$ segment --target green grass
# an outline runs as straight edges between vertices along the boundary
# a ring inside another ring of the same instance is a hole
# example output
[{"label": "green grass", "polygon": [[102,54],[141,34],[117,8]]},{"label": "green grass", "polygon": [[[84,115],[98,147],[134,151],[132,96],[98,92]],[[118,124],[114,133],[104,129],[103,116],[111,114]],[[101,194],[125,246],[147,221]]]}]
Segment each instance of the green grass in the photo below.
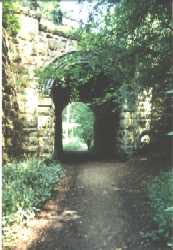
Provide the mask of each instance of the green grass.
[{"label": "green grass", "polygon": [[63,174],[63,169],[59,164],[52,162],[48,166],[43,162],[37,159],[33,158],[24,161],[11,163],[4,166],[3,169],[3,188],[2,197],[3,219],[3,232],[4,244],[8,245],[15,236],[15,226],[25,222],[32,217],[34,217],[35,213],[39,210],[47,199],[51,196],[54,185],[57,183]]},{"label": "green grass", "polygon": [[173,172],[171,171],[166,171],[168,172],[163,172],[157,177],[153,180],[149,187],[149,195],[151,207],[152,212],[153,220],[156,224],[158,229],[156,233],[157,237],[166,241],[167,245],[172,249],[173,249]]},{"label": "green grass", "polygon": [[81,149],[81,145],[77,142],[70,142],[69,144],[65,144],[63,147],[64,151],[80,151]]}]

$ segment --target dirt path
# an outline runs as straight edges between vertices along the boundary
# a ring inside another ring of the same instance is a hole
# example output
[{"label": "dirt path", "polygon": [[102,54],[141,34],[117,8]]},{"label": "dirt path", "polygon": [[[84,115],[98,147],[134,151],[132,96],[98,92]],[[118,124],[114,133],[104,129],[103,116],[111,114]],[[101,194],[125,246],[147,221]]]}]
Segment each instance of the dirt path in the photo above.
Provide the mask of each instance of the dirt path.
[{"label": "dirt path", "polygon": [[72,175],[71,189],[67,193],[65,200],[63,202],[63,211],[56,212],[54,206],[57,201],[56,198],[53,204],[46,213],[51,214],[51,220],[49,220],[49,226],[44,229],[37,240],[26,249],[31,250],[126,250],[164,250],[166,248],[153,245],[142,236],[151,229],[151,225],[150,221],[146,196],[144,189],[145,183],[148,177],[145,169],[138,167],[128,166],[124,163],[106,162],[87,162],[89,163],[75,164],[72,166],[66,166],[68,174]]}]

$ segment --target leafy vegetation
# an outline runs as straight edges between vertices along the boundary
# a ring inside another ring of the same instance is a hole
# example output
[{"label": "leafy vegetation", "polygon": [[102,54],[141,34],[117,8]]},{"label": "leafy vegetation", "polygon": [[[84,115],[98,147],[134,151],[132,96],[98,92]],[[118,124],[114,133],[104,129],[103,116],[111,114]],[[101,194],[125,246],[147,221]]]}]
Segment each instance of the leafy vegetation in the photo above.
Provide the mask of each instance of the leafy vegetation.
[{"label": "leafy vegetation", "polygon": [[[87,86],[92,94],[92,101],[98,104],[105,102],[111,102],[123,104],[126,100],[128,105],[133,104],[137,96],[145,89],[152,89],[152,93],[154,97],[161,96],[169,89],[172,84],[173,73],[171,61],[172,51],[172,46],[171,42],[172,34],[172,27],[169,1],[157,0],[132,0],[110,1],[98,0],[94,7],[87,24],[76,31],[75,35],[77,41],[79,38],[78,51],[70,53],[56,60],[46,68],[40,71],[40,83],[45,84],[50,79],[57,79],[56,83],[64,87],[68,86],[71,90],[71,99],[77,99],[79,90]],[[61,166],[52,162],[47,168],[46,164],[36,159],[29,159],[29,160],[5,165],[3,171],[3,210],[4,214],[3,227],[3,232],[7,245],[13,234],[15,225],[25,222],[37,212],[45,201],[50,197],[54,184],[57,183],[63,172]],[[158,227],[156,234],[159,238],[163,238],[167,242],[169,246],[173,248],[173,240],[172,236],[173,224],[173,172],[166,172],[155,178],[149,189],[153,219]],[[92,112],[84,105],[73,106],[71,114],[71,122],[81,125],[74,129],[74,136],[80,138],[90,149],[92,145],[94,120]],[[18,1],[4,0],[3,5],[3,26],[12,37],[16,36],[19,29],[19,23],[17,18],[14,14],[18,7],[17,3]],[[34,1],[30,1],[31,7],[36,8],[39,2],[44,15],[58,24],[62,21],[62,13],[53,9],[58,7],[58,2],[52,1],[50,5],[51,10],[47,9],[42,1]],[[65,149],[70,150],[79,149],[80,145],[79,143],[65,145]],[[173,136],[171,129],[168,136]],[[102,90],[100,95],[98,90]]]},{"label": "leafy vegetation", "polygon": [[172,236],[173,228],[173,172],[163,172],[159,175],[161,176],[156,177],[149,187],[149,195],[151,203],[152,212],[153,216],[153,220],[156,224],[158,228],[156,232],[155,236],[159,237],[157,238],[165,239],[168,245],[172,248],[173,248],[173,234]]},{"label": "leafy vegetation", "polygon": [[39,8],[41,12],[42,16],[46,17],[47,19],[52,21],[56,24],[62,24],[62,17],[63,15],[60,9],[59,2],[60,1],[38,1]]},{"label": "leafy vegetation", "polygon": [[[152,88],[154,92],[163,91],[171,85],[172,74],[170,61],[171,57],[171,22],[169,6],[162,1],[140,1],[132,0],[131,1],[123,0],[118,3],[114,1],[97,1],[89,20],[83,29],[80,28],[76,33],[76,36],[80,37],[78,51],[78,53],[71,53],[66,57],[54,62],[41,72],[41,82],[50,78],[59,79],[59,84],[71,86],[71,88],[78,90],[81,86],[88,84],[89,81],[98,79],[100,76],[109,80],[104,88],[105,92],[98,98],[97,96],[97,102],[109,101],[113,99],[123,104],[125,98],[132,103],[134,99],[143,89],[148,89]],[[102,83],[98,82],[99,86]]]},{"label": "leafy vegetation", "polygon": [[94,133],[94,119],[93,112],[85,105],[78,105],[74,110],[74,115],[76,122],[80,123],[80,126],[78,130],[76,131],[78,136],[81,138],[82,138],[83,142],[88,146],[88,149],[90,149],[93,141]]},{"label": "leafy vegetation", "polygon": [[4,29],[13,37],[15,37],[17,34],[19,30],[19,22],[17,16],[14,15],[18,8],[18,3],[10,0],[4,0],[3,3],[3,13],[2,24]]},{"label": "leafy vegetation", "polygon": [[171,59],[172,49],[171,41],[172,39],[171,7],[169,1],[155,0],[142,1],[132,0],[111,1],[97,0],[87,24],[76,31],[76,35],[79,39],[77,52],[72,52],[55,60],[54,62],[40,72],[40,82],[44,87],[48,79],[58,79],[53,83],[70,89],[71,99],[76,100],[81,90],[86,89],[89,91],[90,103],[98,105],[109,103],[113,104],[116,108],[121,109],[125,104],[132,110],[136,110],[137,101],[138,97],[145,91],[152,94],[152,103],[151,108],[152,112],[151,119],[151,126],[152,134],[150,143],[157,144],[157,150],[159,143],[155,143],[158,139],[159,133],[166,134],[167,130],[167,124],[161,122],[164,112],[164,100],[166,93],[172,86],[173,74]]},{"label": "leafy vegetation", "polygon": [[48,166],[40,160],[34,158],[23,161],[10,163],[3,167],[3,195],[2,199],[3,217],[3,235],[5,239],[5,244],[9,244],[9,240],[16,235],[13,235],[16,225],[24,222],[26,223],[28,219],[34,215],[40,209],[43,204],[51,195],[52,190],[54,186],[59,180],[63,173],[62,167],[53,162]]},{"label": "leafy vegetation", "polygon": [[60,8],[59,2],[61,1],[57,0],[40,0],[42,1],[36,0],[21,0],[21,4],[24,6],[28,7],[34,10],[39,10],[39,13],[40,11],[42,17],[46,18],[46,19],[51,21],[54,23],[59,25],[62,24],[63,13],[62,12]]},{"label": "leafy vegetation", "polygon": [[[82,103],[78,102],[74,102],[74,103],[69,104],[66,108],[63,113],[63,123],[64,121],[67,126],[67,130],[68,128],[68,124],[69,126],[71,125],[71,132],[69,128],[69,137],[71,136],[78,139],[78,143],[72,143],[74,144],[68,146],[68,148],[73,148],[73,147],[77,149],[80,147],[79,141],[87,145],[88,149],[90,149],[92,145],[93,141],[94,133],[94,117],[93,113],[88,106]],[[75,127],[73,127],[73,123]]]}]

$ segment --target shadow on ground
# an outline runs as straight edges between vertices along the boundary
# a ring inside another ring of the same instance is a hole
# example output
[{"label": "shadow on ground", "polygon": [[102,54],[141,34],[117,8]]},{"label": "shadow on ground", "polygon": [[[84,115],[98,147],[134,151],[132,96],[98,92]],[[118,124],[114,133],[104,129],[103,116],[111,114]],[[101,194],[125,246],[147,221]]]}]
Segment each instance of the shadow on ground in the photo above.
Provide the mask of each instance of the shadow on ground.
[{"label": "shadow on ground", "polygon": [[61,201],[62,208],[58,211],[54,208],[59,202],[58,194],[53,202],[52,209],[50,205],[43,213],[51,215],[49,219],[49,226],[43,230],[39,237],[26,250],[126,250],[166,250],[166,247],[158,243],[154,243],[144,237],[146,233],[150,232],[153,228],[151,221],[148,202],[145,190],[146,181],[151,178],[153,174],[150,169],[147,173],[145,164],[135,166],[133,162],[129,165],[118,162],[90,162],[76,163],[65,165],[67,173],[71,176],[70,187],[67,191],[63,201]]},{"label": "shadow on ground", "polygon": [[100,154],[90,151],[64,151],[61,157],[61,162],[66,163],[81,163],[91,161],[103,161],[108,160],[106,161],[114,160],[115,162],[115,158],[117,161],[117,156],[113,155],[109,155],[101,154],[100,152]]}]

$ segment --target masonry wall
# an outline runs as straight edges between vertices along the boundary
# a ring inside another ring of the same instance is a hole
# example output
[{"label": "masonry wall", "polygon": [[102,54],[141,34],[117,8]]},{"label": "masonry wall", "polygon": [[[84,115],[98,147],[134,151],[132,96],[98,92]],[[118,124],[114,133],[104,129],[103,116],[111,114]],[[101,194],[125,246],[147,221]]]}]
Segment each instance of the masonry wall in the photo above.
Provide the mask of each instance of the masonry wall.
[{"label": "masonry wall", "polygon": [[19,157],[30,154],[44,156],[52,154],[54,141],[54,107],[51,98],[42,94],[39,90],[38,80],[36,76],[36,70],[42,67],[44,67],[56,58],[73,50],[76,48],[76,40],[69,36],[64,32],[46,20],[42,19],[38,13],[25,8],[23,8],[16,13],[19,19],[20,29],[16,38],[12,40],[4,31],[3,66],[3,149],[3,158],[4,162],[8,161],[10,157],[19,156]]},{"label": "masonry wall", "polygon": [[22,154],[22,139],[21,141],[23,130],[23,122],[20,114],[17,95],[17,91],[15,85],[15,79],[12,64],[15,59],[15,54],[10,53],[12,51],[14,52],[13,44],[5,31],[3,31],[2,44],[2,100],[2,134],[3,132],[2,140],[3,154],[3,158],[4,162],[8,161],[10,157],[14,157],[14,156]]},{"label": "masonry wall", "polygon": [[122,154],[126,154],[130,155],[132,154],[137,150],[138,150],[141,145],[140,136],[144,131],[150,131],[151,127],[151,123],[152,99],[152,91],[150,90],[148,91],[143,91],[140,96],[139,95],[137,99],[134,106],[133,105],[131,109],[125,102],[121,109],[120,116],[120,123],[117,141],[117,147],[120,155]]},{"label": "masonry wall", "polygon": [[[11,42],[9,37],[6,36],[4,45],[6,49],[4,69],[3,92],[3,143],[4,159],[8,160],[9,155],[18,155],[33,154],[45,157],[52,154],[54,142],[54,119],[55,121],[54,107],[51,98],[42,94],[39,90],[38,80],[35,71],[40,68],[46,66],[56,58],[71,51],[76,50],[77,44],[76,40],[65,33],[56,26],[46,20],[42,19],[38,13],[29,10],[25,8],[16,13],[20,21],[20,30],[15,40]],[[143,92],[136,102],[136,107],[131,111],[126,103],[122,106],[119,119],[119,126],[115,125],[116,129],[115,147],[118,154],[126,153],[130,154],[136,150],[138,146],[138,139],[143,130],[149,130],[151,125],[151,92]]]}]

